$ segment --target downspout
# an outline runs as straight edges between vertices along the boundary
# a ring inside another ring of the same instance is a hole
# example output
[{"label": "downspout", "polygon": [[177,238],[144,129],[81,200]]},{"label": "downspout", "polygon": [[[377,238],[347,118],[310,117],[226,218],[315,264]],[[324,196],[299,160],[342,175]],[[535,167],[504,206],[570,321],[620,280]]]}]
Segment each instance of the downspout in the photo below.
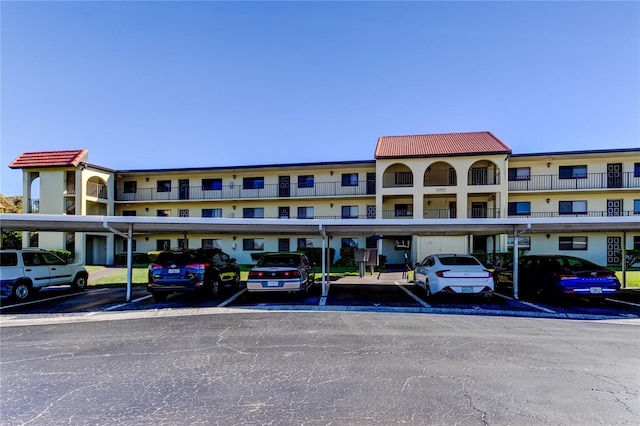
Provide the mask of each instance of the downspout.
[{"label": "downspout", "polygon": [[133,224],[129,222],[128,229],[128,234],[125,234],[110,226],[107,221],[103,219],[103,227],[108,230],[115,234],[127,239],[127,254],[126,258],[127,268],[127,276],[126,291],[125,302],[131,302],[132,284],[132,244]]},{"label": "downspout", "polygon": [[521,231],[517,231],[517,227],[514,227],[514,241],[513,248],[514,252],[513,275],[513,287],[514,299],[519,299],[518,290],[519,280],[518,273],[519,259],[518,240],[519,236],[525,233],[531,229],[531,224],[527,224],[526,228]]}]

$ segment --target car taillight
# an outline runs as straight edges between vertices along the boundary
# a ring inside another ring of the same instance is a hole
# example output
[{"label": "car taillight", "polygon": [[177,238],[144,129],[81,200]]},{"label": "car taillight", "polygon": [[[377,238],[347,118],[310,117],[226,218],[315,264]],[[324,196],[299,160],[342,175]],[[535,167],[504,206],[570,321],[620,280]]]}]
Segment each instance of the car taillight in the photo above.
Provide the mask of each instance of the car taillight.
[{"label": "car taillight", "polygon": [[284,278],[300,278],[301,275],[300,275],[299,271],[295,270],[296,271],[286,271],[282,274]]},{"label": "car taillight", "polygon": [[486,277],[490,277],[489,278],[493,276],[492,272],[488,270],[484,270],[484,272],[485,272],[489,275]]},{"label": "car taillight", "polygon": [[435,275],[442,278],[444,273],[450,271],[448,270],[441,270],[443,271],[438,271],[434,274],[437,274]]},{"label": "car taillight", "polygon": [[561,273],[557,273],[553,275],[558,279],[563,280],[576,279],[578,275],[572,274]]},{"label": "car taillight", "polygon": [[260,271],[250,271],[249,276],[247,277],[252,278],[260,278],[264,277],[264,272]]},{"label": "car taillight", "polygon": [[163,268],[162,265],[158,264],[151,264],[149,267],[150,270],[156,270],[160,269],[161,270]]},{"label": "car taillight", "polygon": [[189,264],[184,267],[187,269],[206,269],[204,268],[208,265],[204,264]]}]

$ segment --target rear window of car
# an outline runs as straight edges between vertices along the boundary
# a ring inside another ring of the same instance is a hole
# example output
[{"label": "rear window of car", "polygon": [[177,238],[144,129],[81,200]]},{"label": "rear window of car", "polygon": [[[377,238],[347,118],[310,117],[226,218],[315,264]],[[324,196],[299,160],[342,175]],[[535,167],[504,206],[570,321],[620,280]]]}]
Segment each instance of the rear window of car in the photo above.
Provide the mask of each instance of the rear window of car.
[{"label": "rear window of car", "polygon": [[463,257],[457,256],[452,256],[448,257],[439,257],[440,263],[443,265],[450,266],[463,265],[461,266],[476,265],[481,265],[479,261],[472,257],[462,256]]},{"label": "rear window of car", "polygon": [[299,262],[296,256],[288,255],[282,255],[280,256],[264,256],[258,261],[257,266],[297,266]]},{"label": "rear window of car", "polygon": [[0,253],[0,266],[17,266],[17,254],[15,253]]},{"label": "rear window of car", "polygon": [[198,262],[199,263],[203,263],[207,260],[203,256],[197,253],[193,252],[161,252],[157,257],[155,263],[165,266],[173,264],[180,265],[185,265]]}]

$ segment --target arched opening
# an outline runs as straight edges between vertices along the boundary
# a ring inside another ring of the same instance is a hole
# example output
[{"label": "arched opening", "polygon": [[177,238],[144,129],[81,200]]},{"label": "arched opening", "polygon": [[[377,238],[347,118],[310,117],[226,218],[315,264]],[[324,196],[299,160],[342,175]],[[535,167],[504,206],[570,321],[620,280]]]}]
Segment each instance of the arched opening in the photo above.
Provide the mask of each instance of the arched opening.
[{"label": "arched opening", "polygon": [[480,160],[471,165],[468,172],[468,185],[472,186],[479,185],[494,185],[499,184],[499,169],[496,164],[488,160]]},{"label": "arched opening", "polygon": [[102,179],[98,177],[92,177],[87,181],[86,192],[87,196],[99,198],[104,199],[108,199],[108,188],[106,182]]},{"label": "arched opening", "polygon": [[403,164],[397,163],[388,167],[385,171],[383,175],[383,187],[387,188],[400,187],[413,187],[413,173],[409,167]]},{"label": "arched opening", "polygon": [[446,162],[439,161],[430,165],[425,172],[423,182],[423,186],[457,186],[457,176],[455,168]]}]

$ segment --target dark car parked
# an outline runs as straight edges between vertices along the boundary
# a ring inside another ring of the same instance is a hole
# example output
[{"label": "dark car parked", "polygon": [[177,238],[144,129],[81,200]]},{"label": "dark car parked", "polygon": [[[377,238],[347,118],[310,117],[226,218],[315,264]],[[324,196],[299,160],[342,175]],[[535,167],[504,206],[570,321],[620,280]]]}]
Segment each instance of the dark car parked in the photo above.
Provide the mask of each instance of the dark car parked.
[{"label": "dark car parked", "polygon": [[[529,255],[520,258],[518,271],[519,281],[519,294],[525,296],[539,296],[543,297],[574,296],[599,297],[611,295],[619,292],[621,285],[614,272],[607,268],[578,257],[561,255]],[[513,288],[513,264],[494,270],[494,280],[497,291]]]},{"label": "dark car parked", "polygon": [[154,262],[149,265],[149,277],[147,289],[157,301],[165,300],[169,294],[176,292],[196,292],[205,297],[213,298],[217,296],[220,287],[223,283],[231,283],[237,287],[240,275],[234,259],[224,255],[221,250],[173,250],[160,252]]}]

